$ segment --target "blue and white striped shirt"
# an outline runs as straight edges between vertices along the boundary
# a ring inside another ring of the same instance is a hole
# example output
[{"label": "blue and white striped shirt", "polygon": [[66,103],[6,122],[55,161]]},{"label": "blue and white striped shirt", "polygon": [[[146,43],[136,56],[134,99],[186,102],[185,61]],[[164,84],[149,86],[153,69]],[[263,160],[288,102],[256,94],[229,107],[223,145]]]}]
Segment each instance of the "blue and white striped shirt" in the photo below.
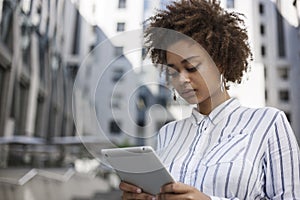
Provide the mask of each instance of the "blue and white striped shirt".
[{"label": "blue and white striped shirt", "polygon": [[192,112],[191,116],[183,120],[171,122],[160,129],[158,136],[158,147],[157,151],[159,156],[176,180],[195,187],[204,193],[211,196],[212,199],[247,199],[251,200],[258,199],[300,199],[300,157],[299,148],[293,132],[283,112],[271,107],[257,109],[242,107],[239,103],[237,99],[231,98],[217,107],[207,116],[200,114],[195,108]]}]

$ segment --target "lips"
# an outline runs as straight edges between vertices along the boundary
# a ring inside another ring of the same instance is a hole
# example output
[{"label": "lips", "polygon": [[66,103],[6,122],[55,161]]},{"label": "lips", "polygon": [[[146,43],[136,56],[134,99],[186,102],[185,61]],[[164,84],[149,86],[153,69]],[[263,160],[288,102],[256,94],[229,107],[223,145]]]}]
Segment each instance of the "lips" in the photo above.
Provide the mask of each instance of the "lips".
[{"label": "lips", "polygon": [[183,98],[188,98],[195,97],[195,94],[196,90],[194,89],[186,89],[184,90],[180,93]]}]

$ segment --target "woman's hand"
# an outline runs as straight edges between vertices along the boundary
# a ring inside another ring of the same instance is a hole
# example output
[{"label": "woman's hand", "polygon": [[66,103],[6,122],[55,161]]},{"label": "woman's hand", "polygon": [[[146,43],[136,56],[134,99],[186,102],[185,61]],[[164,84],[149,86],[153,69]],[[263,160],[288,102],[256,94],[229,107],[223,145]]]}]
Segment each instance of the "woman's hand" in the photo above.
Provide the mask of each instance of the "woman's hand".
[{"label": "woman's hand", "polygon": [[185,184],[178,182],[174,183],[172,183],[165,185],[161,188],[161,193],[156,196],[156,200],[201,200],[210,200],[210,197],[201,192],[195,188]]},{"label": "woman's hand", "polygon": [[119,186],[119,188],[123,191],[122,200],[154,200],[155,198],[155,197],[149,194],[145,193],[143,193],[141,189],[138,187],[134,185],[129,184],[124,182],[121,182]]}]

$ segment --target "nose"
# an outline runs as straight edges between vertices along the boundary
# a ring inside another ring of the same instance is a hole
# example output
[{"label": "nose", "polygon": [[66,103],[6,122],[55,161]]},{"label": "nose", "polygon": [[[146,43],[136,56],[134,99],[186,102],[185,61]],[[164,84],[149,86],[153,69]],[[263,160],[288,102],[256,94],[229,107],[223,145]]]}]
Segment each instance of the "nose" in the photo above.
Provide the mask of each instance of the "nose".
[{"label": "nose", "polygon": [[182,84],[186,83],[190,83],[190,75],[189,77],[190,74],[184,70],[180,72],[179,77],[179,82]]}]

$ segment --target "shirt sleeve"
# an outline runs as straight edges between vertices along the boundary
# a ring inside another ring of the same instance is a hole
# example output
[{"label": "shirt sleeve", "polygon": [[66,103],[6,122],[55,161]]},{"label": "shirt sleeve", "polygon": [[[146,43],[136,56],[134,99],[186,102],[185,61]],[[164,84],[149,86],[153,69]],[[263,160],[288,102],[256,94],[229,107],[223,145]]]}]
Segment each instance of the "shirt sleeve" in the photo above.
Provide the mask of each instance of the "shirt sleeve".
[{"label": "shirt sleeve", "polygon": [[278,116],[274,124],[273,129],[270,136],[268,140],[267,150],[265,156],[264,168],[265,172],[265,187],[266,194],[269,198],[274,200],[279,199],[300,199],[300,158],[299,147],[296,140],[295,136],[287,119],[284,113],[281,111]]}]

